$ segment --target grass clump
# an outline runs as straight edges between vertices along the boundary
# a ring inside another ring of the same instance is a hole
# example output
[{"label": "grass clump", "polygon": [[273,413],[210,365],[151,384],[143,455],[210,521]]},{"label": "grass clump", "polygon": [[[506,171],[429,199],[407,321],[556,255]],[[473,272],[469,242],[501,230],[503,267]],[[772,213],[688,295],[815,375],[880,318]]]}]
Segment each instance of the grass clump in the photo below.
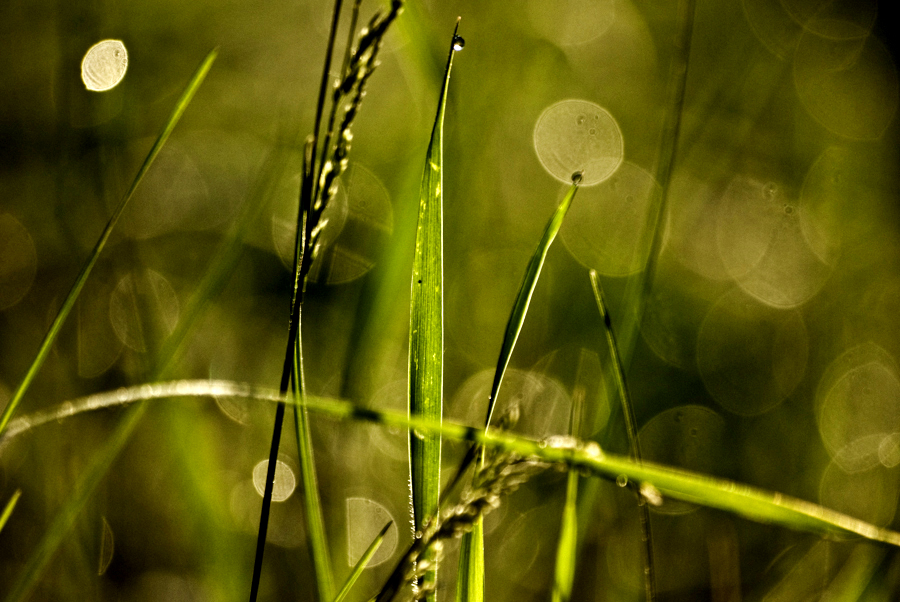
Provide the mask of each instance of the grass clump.
[{"label": "grass clump", "polygon": [[[672,15],[657,7],[616,4],[610,23],[590,21],[599,38],[579,34],[574,21],[530,1],[514,19],[473,5],[468,48],[450,86],[450,67],[464,44],[457,28],[449,38],[426,7],[338,2],[317,36],[326,56],[286,79],[284,105],[292,107],[279,132],[259,132],[256,182],[239,189],[244,201],[230,227],[181,225],[150,239],[111,233],[133,195],[164,196],[149,167],[169,139],[178,153],[210,125],[214,111],[184,112],[208,72],[213,95],[227,95],[246,65],[235,41],[205,59],[118,204],[33,360],[23,361],[0,423],[0,542],[4,542],[0,589],[7,600],[54,598],[89,589],[99,599],[192,598],[348,600],[572,600],[801,597],[888,600],[896,593],[896,436],[877,425],[889,424],[898,373],[892,358],[890,295],[873,290],[862,295],[881,323],[844,315],[843,338],[877,338],[856,348],[828,338],[834,299],[857,295],[859,281],[887,273],[860,241],[892,237],[891,220],[880,207],[897,175],[863,170],[885,163],[887,140],[849,141],[805,87],[812,62],[784,68],[785,55],[806,61],[816,19],[803,21],[790,52],[762,57],[774,42],[760,33],[756,2],[745,1],[746,26],[721,21],[734,38],[717,45],[712,8],[683,2]],[[600,100],[625,143],[627,168],[601,186],[586,186],[579,165],[562,191],[531,153],[505,151],[528,135],[540,110],[571,95]],[[187,300],[173,329],[157,314],[162,292],[131,292],[128,318],[102,328],[138,328],[146,348],[136,349],[118,332],[108,370],[87,378],[79,372],[91,335],[87,297],[147,266],[175,265],[162,279]],[[100,139],[96,170],[110,176],[108,149],[129,136],[135,105],[126,81],[92,109],[120,116],[90,131]],[[394,215],[387,221],[349,177],[351,162],[370,163],[394,195]],[[296,215],[289,273],[279,272],[270,218],[279,203]],[[209,151],[171,179],[199,215],[211,181],[189,188]],[[768,122],[797,117],[794,154],[777,156]],[[635,273],[604,276],[604,256],[651,249]],[[715,45],[724,59],[763,65],[732,87],[707,50]],[[277,465],[297,472],[298,491],[273,500]],[[659,192],[641,206],[624,174],[645,174]],[[777,278],[807,263],[796,278],[834,273],[798,292]],[[8,309],[10,330],[41,322],[25,304]],[[766,392],[764,413],[721,396]],[[850,191],[864,200],[859,216],[849,219],[839,203]],[[714,324],[734,323],[736,335],[701,336],[721,308]],[[877,40],[866,34],[859,56],[882,60]],[[142,77],[140,47],[130,43],[130,77]],[[613,48],[622,56],[590,71],[591,57]],[[293,412],[292,444],[281,446],[284,417]],[[815,331],[819,347],[781,340]],[[798,88],[798,105],[784,99],[781,78]],[[250,482],[251,468],[268,460],[264,483]],[[312,133],[300,142],[294,121],[313,122]],[[494,34],[508,29],[529,40],[527,46]],[[727,229],[740,221],[753,231],[744,236]],[[320,81],[318,96],[295,83]],[[189,118],[188,134],[174,128],[183,113]],[[52,290],[39,279],[33,301]],[[692,215],[702,191],[713,199]],[[771,250],[798,256],[779,264]],[[730,89],[758,91],[749,101]],[[471,375],[486,376],[476,395]],[[392,228],[394,245],[378,247]]]}]

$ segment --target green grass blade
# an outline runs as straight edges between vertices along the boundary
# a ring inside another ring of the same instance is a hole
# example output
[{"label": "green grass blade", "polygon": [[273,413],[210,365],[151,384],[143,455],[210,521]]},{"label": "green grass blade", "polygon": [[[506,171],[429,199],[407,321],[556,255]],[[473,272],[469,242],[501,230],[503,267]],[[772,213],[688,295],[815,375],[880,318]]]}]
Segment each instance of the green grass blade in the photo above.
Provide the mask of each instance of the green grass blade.
[{"label": "green grass blade", "polygon": [[[629,458],[605,453],[595,444],[573,438],[537,440],[505,431],[484,429],[409,415],[404,412],[372,410],[347,401],[308,396],[306,400],[307,410],[337,419],[363,421],[388,427],[411,429],[449,439],[514,452],[522,456],[567,466],[595,476],[611,479],[622,477],[644,484],[652,484],[664,497],[682,500],[735,514],[753,520],[800,531],[845,536],[857,536],[873,541],[900,547],[900,533],[879,527],[823,506],[778,493],[715,477],[647,462],[640,464]],[[97,409],[120,406],[126,403],[175,397],[203,397],[214,396],[264,400],[271,403],[294,403],[276,390],[228,381],[187,380],[134,386],[68,402],[51,411],[38,414],[46,422]],[[96,403],[101,396],[105,403]],[[21,419],[30,421],[32,416]]]},{"label": "green grass blade", "polygon": [[301,331],[299,322],[301,306],[298,306],[296,315],[298,322],[295,344],[293,380],[294,384],[294,422],[303,491],[303,499],[308,536],[307,540],[315,572],[319,599],[326,602],[332,599],[335,586],[323,512],[321,504],[307,409],[305,405],[305,382],[303,373]]},{"label": "green grass blade", "polygon": [[483,602],[484,598],[484,533],[483,516],[479,516],[476,520],[472,531],[463,536],[460,547],[459,567],[457,581],[456,602]]},{"label": "green grass blade", "polygon": [[536,285],[549,249],[559,230],[577,191],[581,175],[573,175],[573,184],[548,222],[536,249],[529,262],[512,308],[504,335],[489,399],[485,428],[489,427],[498,392],[507,367],[521,329]]},{"label": "green grass blade", "polygon": [[16,490],[4,508],[3,512],[0,515],[0,531],[2,531],[4,527],[12,513],[16,505],[21,494],[21,490]]},{"label": "green grass blade", "polygon": [[389,528],[393,525],[393,521],[389,521],[377,535],[356,564],[344,584],[342,588],[335,598],[333,602],[342,602],[345,598],[374,555],[380,547]]},{"label": "green grass blade", "polygon": [[158,155],[190,103],[209,71],[219,51],[215,49],[208,54],[194,74],[175,106],[166,123],[140,168],[131,185],[110,218],[87,260],[83,266],[43,340],[36,356],[23,379],[17,387],[0,418],[0,433],[2,433],[50,352],[51,348],[109,238],[115,226],[140,183]]},{"label": "green grass blade", "polygon": [[553,602],[570,602],[576,566],[576,556],[578,539],[577,526],[577,503],[579,474],[575,471],[569,471],[567,481],[566,497],[560,534],[557,549],[554,584],[552,598]]},{"label": "green grass blade", "polygon": [[[433,129],[427,153],[421,187],[411,289],[409,362],[409,414],[422,416],[440,422],[442,415],[443,359],[443,228],[442,207],[443,121],[459,22],[457,21],[447,61]],[[439,434],[421,436],[414,431],[410,433],[410,478],[414,530],[422,530],[425,522],[438,508],[440,492],[441,440]],[[433,582],[434,572],[426,577],[426,583]]]},{"label": "green grass blade", "polygon": [[[489,428],[499,389],[525,318],[531,299],[549,249],[559,230],[577,191],[580,175],[573,173],[573,184],[548,222],[541,238],[528,264],[509,317],[501,348],[489,398],[487,413],[485,421],[485,430]],[[462,544],[465,554],[461,556],[458,574],[457,601],[475,600],[480,601],[484,595],[484,547],[482,518],[478,519],[478,528],[465,535]],[[461,592],[465,592],[465,597],[460,598]]]},{"label": "green grass blade", "polygon": [[[642,455],[637,434],[636,421],[617,342],[598,274],[595,270],[590,270],[589,275],[598,310],[604,323],[606,338],[616,384],[621,402],[624,419],[632,457],[636,462],[641,463]],[[632,488],[637,496],[642,540],[644,544],[645,581],[646,599],[651,602],[656,598],[655,572],[652,535],[648,505],[642,502],[639,487],[633,484]]]},{"label": "green grass blade", "polygon": [[[80,479],[75,491],[51,523],[6,600],[13,601],[27,597],[58,547],[70,530],[82,508],[130,437],[143,415],[144,405],[132,409]],[[218,50],[214,49],[205,57],[185,88],[157,139],[140,168],[131,186],[114,212],[58,313],[42,344],[37,357],[7,407],[0,422],[0,435],[8,423],[19,402],[38,371],[75,302],[115,225],[140,182],[166,142],[205,78],[218,54]]]}]

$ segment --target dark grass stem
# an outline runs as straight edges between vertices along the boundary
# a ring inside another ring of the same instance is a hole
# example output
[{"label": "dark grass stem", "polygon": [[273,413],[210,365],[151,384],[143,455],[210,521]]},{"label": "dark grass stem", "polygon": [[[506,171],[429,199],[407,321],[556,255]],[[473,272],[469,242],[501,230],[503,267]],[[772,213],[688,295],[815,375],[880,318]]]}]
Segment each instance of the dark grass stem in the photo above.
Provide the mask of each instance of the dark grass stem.
[{"label": "dark grass stem", "polygon": [[[590,270],[589,275],[597,307],[603,321],[605,333],[617,388],[622,407],[623,415],[630,447],[630,455],[638,464],[642,464],[642,456],[633,407],[626,380],[611,319],[608,311],[598,273],[594,270]],[[639,484],[629,481],[629,487],[634,491],[638,504],[642,543],[644,544],[644,559],[645,565],[644,576],[646,600],[652,602],[656,599],[656,583],[651,524],[649,509],[642,496]]]},{"label": "dark grass stem", "polygon": [[[394,0],[389,13],[382,19],[378,13],[371,20],[368,28],[361,33],[359,45],[354,51],[349,44],[345,52],[343,72],[338,85],[332,88],[330,70],[343,1],[336,0],[328,40],[313,129],[305,144],[302,178],[299,196],[296,233],[293,290],[289,313],[287,342],[279,391],[283,397],[293,383],[293,393],[299,400],[294,413],[295,432],[302,471],[304,506],[309,536],[307,540],[314,566],[318,596],[322,602],[331,601],[333,594],[333,577],[318,488],[309,425],[303,402],[306,393],[303,375],[301,340],[301,310],[308,274],[315,255],[318,237],[328,220],[321,219],[328,202],[334,195],[337,185],[336,179],[346,167],[351,138],[350,128],[364,95],[364,87],[376,65],[377,53],[388,27],[402,9],[402,2]],[[250,591],[250,601],[255,602],[258,596],[282,428],[286,404],[280,402],[276,409],[270,448]],[[331,110],[320,153],[322,122],[328,89],[333,89]],[[337,140],[332,150],[331,143],[339,107],[349,95],[351,101],[345,106]],[[352,42],[360,3],[356,1],[349,35]]]}]

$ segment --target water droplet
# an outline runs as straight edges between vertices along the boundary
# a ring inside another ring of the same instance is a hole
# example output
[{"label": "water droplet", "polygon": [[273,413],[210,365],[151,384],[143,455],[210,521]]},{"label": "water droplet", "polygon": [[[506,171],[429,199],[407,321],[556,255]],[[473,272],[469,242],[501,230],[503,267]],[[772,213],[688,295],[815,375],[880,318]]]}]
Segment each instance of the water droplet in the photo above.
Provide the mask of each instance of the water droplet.
[{"label": "water droplet", "polygon": [[423,535],[422,531],[416,531],[414,535],[414,538],[416,539],[420,539],[424,536]]},{"label": "water droplet", "polygon": [[622,474],[616,477],[616,484],[620,487],[624,487],[628,485],[628,478],[626,475]]},{"label": "water droplet", "polygon": [[786,204],[783,209],[785,214],[789,215],[793,213],[794,211],[794,207]]},{"label": "water droplet", "polygon": [[96,92],[108,91],[118,85],[124,77],[127,69],[128,62],[127,51],[123,43],[119,40],[104,40],[92,46],[84,56],[81,66],[81,77],[87,89]]},{"label": "water droplet", "polygon": [[581,183],[583,179],[583,171],[577,171],[572,174],[572,183],[577,185]]},{"label": "water droplet", "polygon": [[417,429],[413,429],[413,434],[416,438],[420,440],[424,440],[425,438],[425,433]]},{"label": "water droplet", "polygon": [[584,124],[586,119],[586,116],[582,114],[583,115],[579,115],[576,119],[576,123],[579,127],[580,126]]},{"label": "water droplet", "polygon": [[465,46],[465,40],[461,36],[455,35],[453,39],[453,50],[458,51],[462,50]]},{"label": "water droplet", "polygon": [[597,131],[595,128],[591,128],[589,131],[589,135],[594,136],[596,135]]}]

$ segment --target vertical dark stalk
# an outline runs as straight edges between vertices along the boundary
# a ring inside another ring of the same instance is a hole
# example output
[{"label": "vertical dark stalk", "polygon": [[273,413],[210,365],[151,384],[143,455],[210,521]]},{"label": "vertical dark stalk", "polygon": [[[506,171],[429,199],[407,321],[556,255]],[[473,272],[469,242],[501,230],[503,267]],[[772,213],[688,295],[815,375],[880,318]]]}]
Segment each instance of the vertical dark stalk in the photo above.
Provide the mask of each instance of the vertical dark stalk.
[{"label": "vertical dark stalk", "polygon": [[[630,454],[636,462],[641,463],[642,455],[637,434],[636,421],[614,331],[596,270],[590,270],[590,279],[599,312],[604,323],[607,342],[613,366],[613,371],[622,406],[628,440],[630,445]],[[644,545],[645,561],[644,577],[646,598],[647,602],[653,602],[656,597],[655,571],[649,509],[642,498],[639,485],[631,480],[628,484],[637,495],[642,541]]]}]

